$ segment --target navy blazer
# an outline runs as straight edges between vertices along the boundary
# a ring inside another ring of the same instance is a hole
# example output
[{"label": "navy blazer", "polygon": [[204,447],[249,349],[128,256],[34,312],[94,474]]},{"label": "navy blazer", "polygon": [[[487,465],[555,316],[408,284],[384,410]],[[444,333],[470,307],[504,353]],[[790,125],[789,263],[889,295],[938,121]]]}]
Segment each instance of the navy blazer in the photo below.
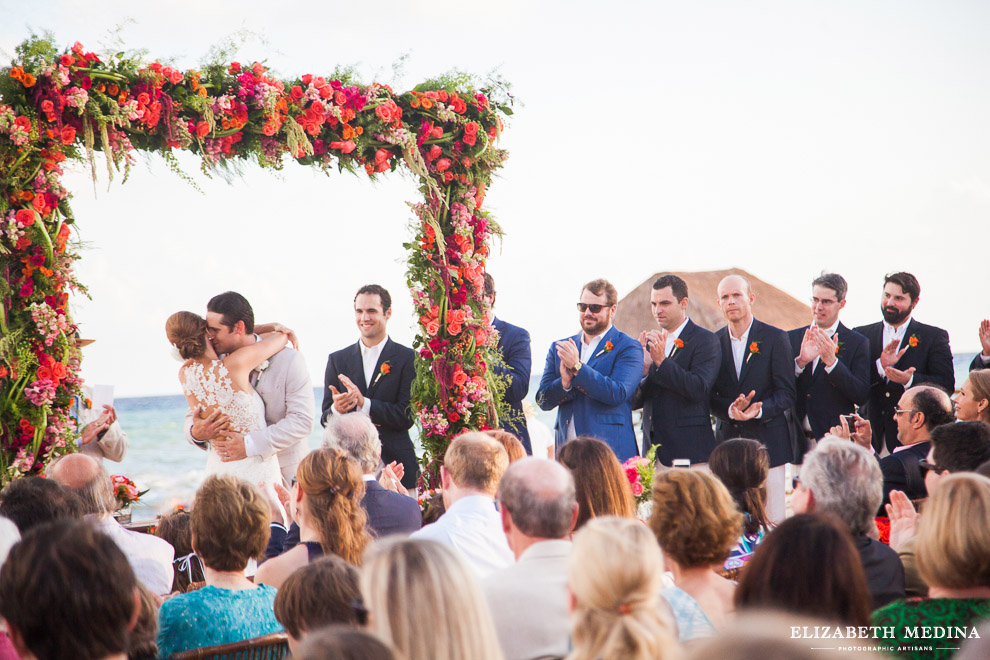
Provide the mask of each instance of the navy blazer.
[{"label": "navy blazer", "polygon": [[[815,438],[819,439],[825,436],[832,427],[839,424],[839,416],[853,413],[857,405],[864,405],[869,395],[870,381],[869,341],[861,334],[849,329],[840,322],[835,333],[838,344],[837,363],[830,373],[826,372],[824,364],[820,359],[817,368],[813,369],[814,362],[808,364],[797,378],[795,407],[798,421],[802,423],[806,415]],[[787,332],[794,357],[799,354],[806,327],[801,327]]]},{"label": "navy blazer", "polygon": [[525,418],[523,412],[523,401],[528,393],[530,382],[532,360],[531,345],[529,333],[524,329],[506,322],[496,317],[493,322],[493,326],[499,333],[498,346],[507,368],[498,367],[493,369],[496,374],[510,377],[509,384],[505,392],[505,399],[511,411],[519,417],[515,421],[501,423],[502,427],[519,438],[528,455],[532,455],[531,443]]},{"label": "navy blazer", "polygon": [[[341,392],[346,391],[339,379],[340,374],[346,375],[371,402],[370,417],[378,430],[382,445],[382,460],[387,464],[393,461],[401,462],[406,470],[401,482],[405,488],[415,488],[418,471],[418,463],[409,432],[413,424],[410,403],[412,382],[415,375],[413,350],[386,338],[386,343],[379,357],[370,386],[365,381],[364,368],[359,342],[330,354],[325,373],[324,398],[322,404],[322,422],[324,426],[331,415],[333,402],[331,385]],[[388,373],[383,373],[382,368],[386,361],[389,366]]]},{"label": "navy blazer", "polygon": [[[712,394],[711,409],[716,418],[716,442],[738,437],[757,439],[767,447],[771,468],[794,461],[794,454],[784,412],[794,404],[796,396],[794,370],[794,358],[787,335],[783,330],[754,319],[749,335],[740,375],[737,377],[730,343],[728,325],[716,331],[722,350],[720,370]],[[728,418],[728,408],[740,394],[748,395],[750,391],[756,391],[751,403],[762,402],[762,414],[760,418],[747,421],[738,421]],[[751,350],[756,343],[758,351]]]},{"label": "navy blazer", "polygon": [[[555,431],[555,445],[558,449],[566,442],[568,422],[573,418],[576,434],[595,437],[609,444],[621,462],[638,454],[631,414],[631,403],[643,369],[643,357],[642,348],[638,341],[621,332],[613,326],[602,338],[595,352],[574,378],[569,392],[564,390],[561,383],[559,358],[554,344],[549,348],[544,371],[536,397],[537,404],[544,410],[558,409]],[[583,332],[571,337],[580,352]]]},{"label": "navy blazer", "polygon": [[655,456],[663,465],[671,466],[674,459],[688,459],[693,463],[706,462],[715,444],[708,401],[721,365],[721,347],[715,334],[699,326],[689,319],[678,338],[684,345],[676,349],[658,366],[652,365],[637,389],[632,408],[643,408],[643,455],[654,445],[659,445]]},{"label": "navy blazer", "polygon": [[[883,499],[877,515],[887,517],[885,506],[889,501],[889,495],[892,490],[898,490],[904,492],[909,499],[914,500],[925,498],[928,494],[924,481],[924,473],[920,471],[919,461],[924,460],[931,448],[931,442],[925,441],[900,450],[879,460],[879,464],[883,475]],[[907,470],[911,470],[910,476]]]},{"label": "navy blazer", "polygon": [[[955,378],[948,333],[943,329],[921,323],[911,318],[899,348],[909,347],[894,367],[902,371],[912,367],[916,368],[912,385],[928,383],[939,386],[950,393],[954,390]],[[870,341],[870,370],[871,386],[865,415],[871,423],[873,434],[873,447],[879,453],[885,442],[890,451],[899,446],[896,424],[893,418],[893,413],[901,396],[905,391],[903,386],[888,380],[879,374],[876,363],[882,353],[883,322],[879,322],[855,328]],[[909,346],[912,336],[916,341],[916,346]]]},{"label": "navy blazer", "polygon": [[976,355],[973,360],[970,364],[969,371],[986,369],[990,368],[990,365],[984,363],[982,359],[982,352]]},{"label": "navy blazer", "polygon": [[375,537],[379,538],[393,534],[402,534],[407,535],[420,529],[422,525],[422,513],[417,500],[409,496],[388,490],[383,487],[376,481],[365,481],[366,491],[361,503],[368,515],[368,525]]}]

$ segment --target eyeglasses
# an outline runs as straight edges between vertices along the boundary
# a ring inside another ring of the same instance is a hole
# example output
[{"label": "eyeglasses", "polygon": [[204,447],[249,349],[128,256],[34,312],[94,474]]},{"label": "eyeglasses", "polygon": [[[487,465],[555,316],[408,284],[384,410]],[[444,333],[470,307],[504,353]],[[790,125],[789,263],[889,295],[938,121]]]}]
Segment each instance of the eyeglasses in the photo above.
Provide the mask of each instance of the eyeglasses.
[{"label": "eyeglasses", "polygon": [[895,416],[906,413],[911,414],[915,413],[920,412],[920,411],[909,409],[901,409],[895,408],[893,415]]},{"label": "eyeglasses", "polygon": [[579,302],[577,305],[577,309],[582,313],[589,310],[594,314],[598,314],[604,309],[612,306],[609,305],[597,304],[588,304]]},{"label": "eyeglasses", "polygon": [[946,471],[946,469],[942,467],[935,464],[930,463],[924,460],[917,462],[921,470],[924,477],[925,472],[932,471],[937,474]]},{"label": "eyeglasses", "polygon": [[838,300],[828,299],[820,299],[813,297],[810,300],[813,308],[820,304],[823,308],[828,308],[838,303]]}]

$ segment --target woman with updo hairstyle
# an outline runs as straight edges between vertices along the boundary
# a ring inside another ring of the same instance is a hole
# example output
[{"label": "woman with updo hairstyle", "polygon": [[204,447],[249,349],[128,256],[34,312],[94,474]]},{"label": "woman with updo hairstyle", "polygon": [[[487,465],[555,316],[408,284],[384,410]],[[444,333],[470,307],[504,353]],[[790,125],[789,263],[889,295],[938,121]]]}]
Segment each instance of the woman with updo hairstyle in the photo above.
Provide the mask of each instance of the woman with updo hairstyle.
[{"label": "woman with updo hairstyle", "polygon": [[631,518],[635,515],[634,501],[629,481],[613,451],[606,443],[593,437],[579,436],[566,442],[557,452],[557,460],[573,474],[579,511],[574,531],[578,530],[589,520],[595,517],[609,515]]},{"label": "woman with updo hairstyle", "polygon": [[971,371],[953,398],[956,417],[958,421],[978,421],[990,424],[990,368]]},{"label": "woman with updo hairstyle", "polygon": [[588,660],[621,658],[625,660],[663,660],[676,654],[677,646],[672,624],[661,609],[658,594],[661,590],[664,562],[659,548],[649,529],[636,520],[607,516],[589,521],[574,537],[568,568],[572,616],[572,650],[566,660]]},{"label": "woman with updo hairstyle", "polygon": [[335,555],[352,565],[361,566],[364,551],[371,539],[367,526],[367,515],[361,503],[366,490],[362,471],[356,460],[337,447],[325,447],[313,451],[302,460],[297,469],[297,482],[294,488],[295,518],[300,528],[300,544],[279,556],[268,560],[260,566],[255,581],[278,588],[293,571],[324,555]]},{"label": "woman with updo hairstyle", "polygon": [[196,494],[191,515],[192,546],[204,565],[206,587],[164,600],[159,612],[158,650],[161,658],[168,658],[176,653],[204,647],[235,642],[283,631],[274,614],[275,588],[252,583],[245,574],[249,559],[262,557],[269,538],[270,509],[268,502],[256,486],[229,475],[214,475],[207,478]]},{"label": "woman with updo hairstyle", "polygon": [[734,438],[717,445],[710,456],[708,465],[711,471],[726,487],[744,517],[743,533],[724,564],[723,574],[734,579],[741,568],[751,557],[756,548],[772,528],[766,510],[767,489],[766,482],[769,469],[769,455],[763,444],[756,440],[744,438]]},{"label": "woman with updo hairstyle", "polygon": [[743,517],[725,486],[715,476],[696,469],[668,469],[655,473],[653,483],[653,512],[648,523],[660,545],[669,570],[673,573],[674,585],[660,592],[672,609],[680,641],[713,636],[719,628],[729,621],[733,612],[733,597],[735,584],[718,573],[738,541],[743,529]]},{"label": "woman with updo hairstyle", "polygon": [[[206,321],[198,315],[187,311],[179,311],[166,320],[166,334],[179,359],[185,360],[179,372],[179,380],[191,410],[204,419],[218,411],[228,419],[226,428],[222,431],[246,435],[267,426],[264,403],[250,382],[250,373],[263,365],[286,345],[287,337],[284,329],[263,334],[260,341],[254,341],[252,336],[243,333],[242,321],[236,324],[237,336],[244,338],[245,342],[220,360],[209,339]],[[277,455],[273,453],[265,457],[255,455],[236,460],[232,460],[229,449],[215,443],[216,438],[199,438],[208,444],[206,474],[231,474],[253,484],[281,484],[282,478]]]}]

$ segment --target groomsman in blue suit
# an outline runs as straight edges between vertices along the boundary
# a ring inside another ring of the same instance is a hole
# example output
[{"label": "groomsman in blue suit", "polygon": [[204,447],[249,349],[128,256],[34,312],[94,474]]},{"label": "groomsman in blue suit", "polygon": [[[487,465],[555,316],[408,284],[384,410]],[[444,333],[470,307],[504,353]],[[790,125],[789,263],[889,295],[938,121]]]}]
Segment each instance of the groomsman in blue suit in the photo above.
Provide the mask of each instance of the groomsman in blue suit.
[{"label": "groomsman in blue suit", "polygon": [[[515,419],[500,423],[502,427],[519,438],[529,456],[533,454],[527,425],[523,412],[523,401],[528,393],[532,363],[530,335],[526,330],[493,316],[492,325],[499,334],[498,346],[506,366],[493,369],[496,373],[509,378],[509,383],[505,393],[505,398]],[[496,294],[493,276],[485,272],[484,277],[485,297],[490,307],[494,308]]]},{"label": "groomsman in blue suit", "polygon": [[810,326],[795,329],[788,332],[792,350],[795,355],[795,373],[797,377],[797,399],[795,405],[798,421],[818,439],[824,437],[833,426],[839,426],[839,415],[851,415],[858,406],[864,405],[869,395],[870,379],[869,341],[863,335],[844,326],[839,319],[840,312],[846,304],[847,282],[840,274],[824,273],[812,282],[812,298],[813,322]]},{"label": "groomsman in blue suit", "polygon": [[871,369],[871,387],[865,415],[872,424],[874,450],[880,453],[885,445],[891,453],[902,444],[897,440],[897,425],[894,417],[901,395],[914,385],[926,384],[938,386],[947,392],[953,392],[955,383],[954,369],[948,334],[944,329],[920,323],[911,316],[920,299],[920,284],[913,274],[903,272],[886,275],[881,300],[883,321],[855,328],[870,341],[870,357],[874,365]]},{"label": "groomsman in blue suit", "polygon": [[706,463],[715,445],[708,402],[721,364],[721,349],[716,335],[692,322],[687,316],[688,290],[683,278],[668,273],[658,278],[653,284],[651,295],[651,308],[660,329],[641,332],[639,340],[645,351],[644,376],[637,390],[633,406],[643,408],[643,454],[653,445],[659,445],[656,455],[658,462],[670,467],[674,459],[689,459],[693,464]]},{"label": "groomsman in blue suit", "polygon": [[787,335],[783,330],[759,321],[753,317],[752,306],[755,296],[746,277],[731,275],[722,280],[718,287],[718,302],[728,325],[716,331],[722,350],[721,366],[712,395],[712,412],[717,417],[716,438],[718,442],[737,437],[757,439],[767,447],[770,461],[770,469],[767,480],[768,496],[768,513],[772,521],[782,521],[785,514],[785,465],[794,459],[785,413],[795,402],[794,358]]},{"label": "groomsman in blue suit", "polygon": [[609,444],[620,461],[638,454],[632,422],[630,405],[642,373],[643,355],[639,342],[613,327],[612,320],[616,311],[618,298],[616,288],[606,280],[598,279],[585,285],[577,305],[582,332],[553,344],[548,352],[544,371],[536,398],[538,405],[544,410],[558,409],[555,431],[555,446],[559,449],[566,441],[579,435],[596,437]]}]

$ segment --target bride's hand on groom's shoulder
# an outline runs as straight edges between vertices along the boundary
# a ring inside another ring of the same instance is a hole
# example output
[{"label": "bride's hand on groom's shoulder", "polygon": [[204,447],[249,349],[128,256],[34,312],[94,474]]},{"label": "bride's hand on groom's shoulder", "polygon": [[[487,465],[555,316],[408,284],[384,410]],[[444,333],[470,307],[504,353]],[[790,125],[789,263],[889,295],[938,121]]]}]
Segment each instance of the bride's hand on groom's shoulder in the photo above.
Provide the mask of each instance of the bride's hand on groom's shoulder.
[{"label": "bride's hand on groom's shoulder", "polygon": [[270,332],[277,332],[285,334],[289,343],[297,350],[299,349],[298,339],[294,331],[280,323],[267,323],[263,324],[256,324],[255,328],[255,332],[260,335]]}]

